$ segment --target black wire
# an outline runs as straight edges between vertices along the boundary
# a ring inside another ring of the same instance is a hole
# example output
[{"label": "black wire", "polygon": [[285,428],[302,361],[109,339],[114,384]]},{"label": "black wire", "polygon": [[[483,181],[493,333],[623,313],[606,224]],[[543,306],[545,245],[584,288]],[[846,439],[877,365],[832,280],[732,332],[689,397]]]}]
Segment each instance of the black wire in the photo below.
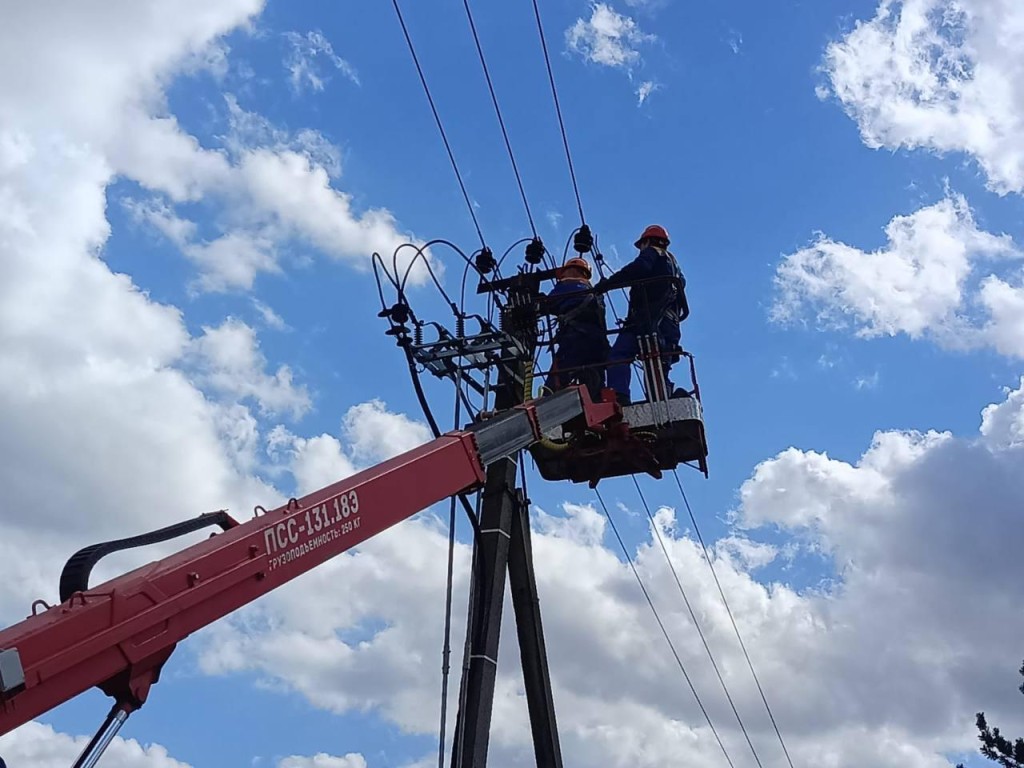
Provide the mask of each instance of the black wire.
[{"label": "black wire", "polygon": [[[453,593],[453,579],[456,521],[456,496],[451,496],[449,523],[449,538],[446,593],[444,637],[443,649],[441,707],[439,734],[439,759],[438,768],[444,768],[446,720],[451,647],[450,642]],[[456,396],[454,408],[453,428],[458,428],[461,409],[461,400]]]},{"label": "black wire", "polygon": [[753,665],[714,567],[693,512],[676,470],[672,469],[673,475],[686,507],[692,524],[715,582],[752,675],[785,755],[790,768],[793,768],[793,764],[779,728],[777,724]]},{"label": "black wire", "polygon": [[450,504],[449,527],[449,543],[445,616],[442,676],[441,709],[439,732],[439,768],[444,768],[446,719],[447,712],[448,682],[450,663],[450,646],[452,603],[454,554],[456,512],[456,497],[452,495]]},{"label": "black wire", "polygon": [[679,667],[730,767],[735,768],[726,748],[720,737],[683,664],[652,600],[618,531],[599,490],[595,488],[595,493],[629,564],[648,603]]},{"label": "black wire", "polygon": [[461,282],[460,301],[459,309],[461,313],[465,314],[465,307],[466,299],[465,295],[466,287],[470,265],[468,262],[465,267]]},{"label": "black wire", "polygon": [[666,547],[662,536],[652,514],[649,506],[635,475],[631,475],[632,479],[640,498],[676,583],[680,593],[692,619],[723,690],[758,766],[762,766],[761,762],[739,713],[717,664],[694,611],[679,578],[678,574]]},{"label": "black wire", "polygon": [[383,309],[388,309],[384,296],[383,289],[378,268],[378,261],[380,264],[380,268],[385,274],[394,287],[398,290],[400,285],[391,275],[379,254],[375,252],[372,255],[372,265],[379,296],[381,303]]},{"label": "black wire", "polygon": [[[568,253],[570,245],[573,243],[576,234],[580,228],[575,228],[570,234],[566,242],[563,253],[563,265],[568,258]],[[599,272],[603,278],[603,274],[600,273],[600,267]]]},{"label": "black wire", "polygon": [[570,174],[580,216],[581,223],[585,223],[585,217],[573,165],[567,136],[560,108],[557,91],[549,56],[542,24],[537,0],[532,0],[541,43],[550,83],[559,124],[569,168]]},{"label": "black wire", "polygon": [[503,254],[499,259],[497,263],[497,268],[499,268],[505,259],[511,252],[514,248],[522,244],[531,242],[531,238],[522,238],[511,245]]},{"label": "black wire", "polygon": [[546,265],[552,269],[556,269],[558,265],[554,257],[547,248],[545,245],[544,250],[544,255],[547,259]]},{"label": "black wire", "polygon": [[413,248],[417,251],[407,266],[399,287],[400,298],[404,298],[406,283],[417,260],[422,258],[424,264],[433,282],[446,301],[451,306],[455,306],[437,278],[429,261],[426,257],[425,252],[430,246],[441,244],[450,247],[462,256],[465,260],[470,261],[468,256],[459,248],[448,240],[436,238],[418,247],[411,243],[403,243],[396,248],[393,254],[393,266],[397,274],[397,260],[398,252],[405,248]]},{"label": "black wire", "polygon": [[[435,438],[441,435],[439,428],[426,399],[411,350],[406,346],[404,348],[416,395],[422,411]],[[458,497],[464,510],[472,525],[475,538],[479,533],[479,523],[463,493],[459,493]]]},{"label": "black wire", "polygon": [[477,32],[468,0],[463,0],[471,30],[497,117],[513,169],[523,203],[534,238],[538,236],[522,181],[499,106],[495,91],[493,86]]},{"label": "black wire", "polygon": [[415,65],[428,100],[431,109],[456,176],[472,220],[482,245],[487,246],[471,201],[467,191],[436,108],[408,31],[397,0],[392,1]]}]

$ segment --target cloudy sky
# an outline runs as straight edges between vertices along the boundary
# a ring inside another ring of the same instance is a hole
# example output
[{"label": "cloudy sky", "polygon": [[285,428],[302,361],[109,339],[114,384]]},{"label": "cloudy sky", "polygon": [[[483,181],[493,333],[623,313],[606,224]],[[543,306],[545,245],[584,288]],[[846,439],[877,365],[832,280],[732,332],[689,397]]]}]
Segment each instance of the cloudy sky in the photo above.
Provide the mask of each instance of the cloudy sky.
[{"label": "cloudy sky", "polygon": [[[682,338],[697,358],[709,432],[711,477],[680,476],[794,767],[942,768],[963,759],[976,768],[975,711],[1012,733],[1024,730],[1016,670],[1024,656],[1024,566],[1017,552],[1024,481],[1024,5],[1008,0],[851,0],[843,4],[746,0],[700,5],[673,0],[555,1],[541,7],[587,218],[611,264],[625,263],[643,226],[664,223],[687,277],[692,311]],[[368,254],[442,236],[471,251],[479,245],[391,4],[173,0],[59,3],[0,0],[0,489],[0,622],[18,622],[35,598],[55,599],[61,564],[76,549],[226,507],[240,516],[337,479],[428,439],[401,358],[380,321]],[[143,710],[131,718],[103,764],[112,768],[408,768],[437,764],[448,508],[430,509],[181,644]],[[536,559],[565,765],[574,767],[687,765],[788,767],[675,483],[640,480],[656,522],[652,525],[630,480],[606,482],[601,491],[722,745],[685,682],[592,491],[530,476]],[[461,2],[402,7],[487,242],[497,251],[530,233]],[[530,4],[480,4],[475,19],[539,234],[558,253],[578,219]],[[93,691],[0,738],[9,768],[67,766],[110,706]],[[529,727],[513,631],[501,647],[491,749],[493,765],[531,766]],[[470,550],[461,520],[455,554],[454,648],[461,649]],[[668,553],[750,739],[743,736],[666,561]],[[419,270],[411,299],[422,314],[446,312]],[[462,266],[449,252],[431,254],[444,286],[458,290]],[[450,413],[451,392],[433,382],[427,392],[439,412]]]}]

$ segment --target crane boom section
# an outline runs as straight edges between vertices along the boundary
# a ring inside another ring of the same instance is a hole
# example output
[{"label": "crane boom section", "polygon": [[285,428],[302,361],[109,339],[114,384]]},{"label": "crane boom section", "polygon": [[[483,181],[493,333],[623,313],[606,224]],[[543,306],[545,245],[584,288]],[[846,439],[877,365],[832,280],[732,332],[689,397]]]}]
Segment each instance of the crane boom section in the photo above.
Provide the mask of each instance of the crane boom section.
[{"label": "crane boom section", "polygon": [[[510,409],[491,418],[441,436],[417,448],[239,524],[222,512],[201,517],[218,519],[225,530],[172,555],[91,588],[87,586],[88,570],[68,576],[62,602],[0,632],[0,736],[96,685],[116,700],[116,707],[127,713],[141,707],[177,643],[199,630],[442,499],[483,486],[489,464],[533,445],[552,429],[576,420],[590,428],[621,419],[621,411],[613,404],[592,402],[583,389],[576,387]],[[134,542],[128,539],[96,546]]]},{"label": "crane boom section", "polygon": [[0,735],[7,732],[98,684],[115,697],[141,705],[161,666],[180,640],[445,497],[477,487],[486,477],[472,433],[456,431],[191,546],[163,560],[151,563],[71,598],[0,633],[0,649],[17,649],[24,675],[24,688],[0,702]]}]

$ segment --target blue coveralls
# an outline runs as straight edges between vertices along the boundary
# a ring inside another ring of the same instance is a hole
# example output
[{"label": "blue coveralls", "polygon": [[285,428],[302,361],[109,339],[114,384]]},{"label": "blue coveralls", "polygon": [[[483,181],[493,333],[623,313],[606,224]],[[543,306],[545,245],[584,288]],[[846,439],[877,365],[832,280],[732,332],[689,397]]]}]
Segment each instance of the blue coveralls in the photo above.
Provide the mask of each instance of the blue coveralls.
[{"label": "blue coveralls", "polygon": [[[570,385],[575,380],[587,386],[592,399],[598,400],[604,384],[604,364],[609,347],[606,331],[606,317],[603,297],[590,293],[591,286],[588,281],[566,279],[557,283],[548,295],[547,309],[557,317],[557,328],[554,340],[555,345],[552,357],[552,369],[546,381],[546,387],[553,392]],[[565,371],[578,366],[591,366],[583,371]]]},{"label": "blue coveralls", "polygon": [[[627,317],[608,357],[607,381],[621,399],[628,400],[631,380],[631,361],[639,352],[638,336],[656,333],[668,391],[672,393],[672,385],[668,378],[669,370],[679,357],[665,352],[677,347],[680,339],[680,323],[690,314],[685,295],[685,280],[674,257],[669,251],[652,246],[643,248],[632,262],[613,275],[599,282],[595,289],[601,292],[631,284]],[[666,278],[662,280],[650,280],[652,278]],[[649,280],[639,284],[633,283]]]}]

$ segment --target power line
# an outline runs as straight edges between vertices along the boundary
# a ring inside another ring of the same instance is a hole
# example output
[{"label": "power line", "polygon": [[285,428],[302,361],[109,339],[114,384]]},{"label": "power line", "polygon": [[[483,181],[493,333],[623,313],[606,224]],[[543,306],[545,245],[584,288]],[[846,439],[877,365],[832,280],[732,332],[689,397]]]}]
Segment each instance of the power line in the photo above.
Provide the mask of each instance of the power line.
[{"label": "power line", "polygon": [[749,668],[786,758],[789,768],[795,768],[761,684],[755,671],[750,657],[720,582],[684,489],[678,475],[677,470],[673,469],[673,475],[689,515],[690,520],[696,534],[709,567],[737,638]]},{"label": "power line", "polygon": [[707,722],[730,767],[735,768],[727,750],[709,716],[678,654],[663,622],[623,541],[599,491],[595,488],[595,493],[627,560],[649,605],[677,663]]},{"label": "power line", "polygon": [[726,697],[757,764],[759,768],[763,767],[758,755],[717,664],[694,611],[687,596],[652,513],[635,475],[631,475],[632,479],[676,583],[680,593],[692,619]]},{"label": "power line", "polygon": [[467,191],[442,123],[436,108],[413,44],[405,23],[397,0],[393,0],[393,4],[424,90],[437,125],[471,217],[482,246],[486,248],[486,243],[476,216],[474,208]]},{"label": "power line", "polygon": [[456,511],[456,497],[452,495],[450,504],[449,527],[449,539],[445,617],[442,674],[441,707],[439,733],[439,768],[444,768],[446,723],[451,646],[450,648],[453,582],[453,570],[455,535]]},{"label": "power line", "polygon": [[463,0],[464,5],[485,77],[501,130],[527,216],[534,238],[538,237],[537,232],[519,171],[504,122],[477,32],[468,0]]},{"label": "power line", "polygon": [[555,82],[548,52],[537,0],[533,0],[533,6],[544,57],[555,106],[573,187],[582,224],[586,222],[585,217],[575,174],[565,126],[562,116]]},{"label": "power line", "polygon": [[[442,654],[442,684],[440,714],[438,768],[444,768],[445,756],[445,742],[451,645],[450,646],[453,591],[453,577],[456,524],[456,502],[457,496],[453,495],[450,500],[448,556],[447,563],[444,638]],[[455,400],[453,422],[454,428],[458,428],[461,414],[461,400],[457,393]]]}]

